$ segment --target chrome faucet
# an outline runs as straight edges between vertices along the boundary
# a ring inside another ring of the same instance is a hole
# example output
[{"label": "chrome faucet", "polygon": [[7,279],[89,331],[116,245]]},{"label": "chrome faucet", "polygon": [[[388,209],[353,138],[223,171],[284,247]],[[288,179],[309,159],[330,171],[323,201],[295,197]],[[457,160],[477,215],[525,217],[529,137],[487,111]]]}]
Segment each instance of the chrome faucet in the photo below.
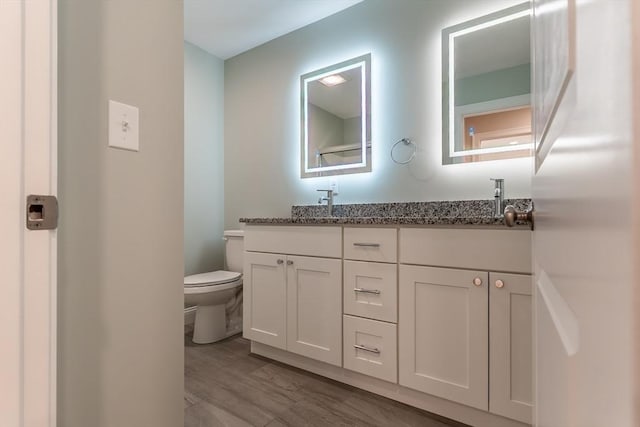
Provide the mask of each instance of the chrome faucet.
[{"label": "chrome faucet", "polygon": [[494,215],[496,218],[503,217],[504,213],[503,214],[504,208],[504,179],[498,179],[490,178],[490,180],[495,182],[494,193]]},{"label": "chrome faucet", "polygon": [[[333,205],[334,191],[331,189],[318,189],[317,191],[321,192],[325,192],[327,193],[327,197],[320,197],[318,201],[318,204],[322,204],[323,201],[326,201],[327,203],[328,216],[333,216]],[[334,194],[337,195],[337,193]]]}]

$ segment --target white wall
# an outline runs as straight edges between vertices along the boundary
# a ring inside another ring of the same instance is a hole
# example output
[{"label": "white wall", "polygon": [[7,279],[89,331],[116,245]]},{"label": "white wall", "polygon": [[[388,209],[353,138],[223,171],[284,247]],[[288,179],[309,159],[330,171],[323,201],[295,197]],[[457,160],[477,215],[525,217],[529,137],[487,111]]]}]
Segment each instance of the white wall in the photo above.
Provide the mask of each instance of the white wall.
[{"label": "white wall", "polygon": [[223,268],[224,246],[222,238],[224,229],[224,147],[223,143],[224,91],[224,64],[222,60],[185,41],[184,46],[184,79],[185,101],[184,109],[185,125],[184,156],[185,178],[184,210],[185,220],[184,251],[185,275],[200,273]]},{"label": "white wall", "polygon": [[[336,203],[439,200],[491,198],[493,186],[489,177],[506,178],[506,196],[511,197],[530,197],[531,159],[441,166],[441,32],[443,28],[522,2],[518,0],[487,0],[479,1],[457,0],[368,0],[351,8],[225,61],[225,225],[234,228],[240,216],[289,216],[291,204],[317,203],[316,189],[328,186],[328,178],[299,178],[300,75],[368,52],[372,52],[372,77],[373,169],[370,173],[338,177],[340,194]],[[393,143],[403,137],[410,137],[419,144],[419,154],[410,166],[395,165],[389,158],[389,151]]]},{"label": "white wall", "polygon": [[[183,425],[183,110],[183,3],[172,0],[60,0],[59,5],[59,188],[60,205],[58,284],[58,427],[174,427]],[[134,105],[140,108],[140,152],[133,152],[107,148],[107,108],[109,98]]]}]

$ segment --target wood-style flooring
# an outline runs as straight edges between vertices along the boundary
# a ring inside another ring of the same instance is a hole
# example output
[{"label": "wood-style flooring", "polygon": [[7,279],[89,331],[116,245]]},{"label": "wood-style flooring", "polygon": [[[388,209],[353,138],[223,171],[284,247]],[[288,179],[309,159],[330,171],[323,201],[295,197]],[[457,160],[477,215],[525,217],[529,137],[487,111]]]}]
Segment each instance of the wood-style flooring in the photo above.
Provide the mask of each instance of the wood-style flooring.
[{"label": "wood-style flooring", "polygon": [[373,426],[396,427],[410,426],[433,427],[461,426],[463,425],[417,409],[259,356],[251,355],[249,342],[238,335],[217,343],[206,345],[195,345],[190,338],[190,334],[185,334],[185,427],[250,426],[266,426],[270,427],[289,426]]}]

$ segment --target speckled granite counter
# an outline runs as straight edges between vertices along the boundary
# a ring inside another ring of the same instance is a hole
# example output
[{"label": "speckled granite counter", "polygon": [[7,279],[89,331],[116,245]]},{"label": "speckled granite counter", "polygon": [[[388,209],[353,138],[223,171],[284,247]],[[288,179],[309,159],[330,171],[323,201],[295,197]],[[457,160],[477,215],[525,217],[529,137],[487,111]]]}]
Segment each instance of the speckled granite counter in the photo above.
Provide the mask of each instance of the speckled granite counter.
[{"label": "speckled granite counter", "polygon": [[[494,218],[493,213],[493,200],[470,200],[468,201],[451,201],[365,204],[346,204],[334,206],[334,215],[330,217],[326,216],[326,206],[315,205],[303,206],[292,206],[292,217],[272,218],[240,218],[240,222],[248,224],[315,225],[349,224],[358,225],[416,225],[449,226],[504,226],[503,218]],[[510,199],[505,201],[505,205],[512,204],[517,210],[526,211],[530,203],[530,199]],[[527,227],[528,223],[518,222],[518,228]]]}]

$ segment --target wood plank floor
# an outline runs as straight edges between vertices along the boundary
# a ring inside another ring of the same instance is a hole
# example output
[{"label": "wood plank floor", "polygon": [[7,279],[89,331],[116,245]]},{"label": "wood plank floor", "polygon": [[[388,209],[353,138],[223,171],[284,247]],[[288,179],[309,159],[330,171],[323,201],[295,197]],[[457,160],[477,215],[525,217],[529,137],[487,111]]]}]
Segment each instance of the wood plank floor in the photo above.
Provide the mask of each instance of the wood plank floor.
[{"label": "wood plank floor", "polygon": [[459,426],[463,425],[385,398],[255,355],[251,355],[249,342],[238,335],[217,343],[206,345],[193,344],[189,335],[185,334],[185,427],[250,426],[270,427],[291,426],[372,426],[397,427],[411,426],[434,427]]}]

